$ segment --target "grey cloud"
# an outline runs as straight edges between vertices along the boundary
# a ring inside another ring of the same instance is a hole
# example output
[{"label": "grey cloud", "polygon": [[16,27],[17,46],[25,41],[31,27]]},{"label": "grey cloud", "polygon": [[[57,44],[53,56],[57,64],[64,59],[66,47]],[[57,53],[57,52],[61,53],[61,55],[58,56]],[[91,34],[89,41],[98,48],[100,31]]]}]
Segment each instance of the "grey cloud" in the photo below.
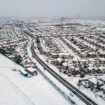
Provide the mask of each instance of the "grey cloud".
[{"label": "grey cloud", "polygon": [[105,18],[105,0],[0,0],[0,16],[64,16],[79,17],[77,16],[83,17],[92,18],[90,17],[95,18]]}]

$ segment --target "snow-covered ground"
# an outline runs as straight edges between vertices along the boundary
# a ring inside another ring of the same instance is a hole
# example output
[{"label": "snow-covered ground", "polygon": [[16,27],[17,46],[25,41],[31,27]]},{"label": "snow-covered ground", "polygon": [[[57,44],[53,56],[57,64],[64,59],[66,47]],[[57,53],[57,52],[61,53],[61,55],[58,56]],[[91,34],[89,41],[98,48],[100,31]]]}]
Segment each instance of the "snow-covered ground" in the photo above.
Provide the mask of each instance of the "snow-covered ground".
[{"label": "snow-covered ground", "polygon": [[0,105],[34,105],[34,103],[32,103],[30,99],[26,96],[25,97],[24,93],[21,92],[16,86],[17,85],[15,85],[9,80],[7,76],[0,72]]},{"label": "snow-covered ground", "polygon": [[[39,105],[70,105],[70,103],[56,90],[39,74],[36,76],[29,78],[25,77],[19,73],[18,69],[23,69],[23,68],[10,60],[4,56],[0,54],[0,84],[3,84],[1,85],[0,86],[0,105],[34,105],[32,104]],[[13,69],[17,69],[17,71],[13,71]],[[18,102],[20,99],[20,103]],[[8,77],[8,81],[7,79]],[[14,104],[15,103],[17,104]]]}]

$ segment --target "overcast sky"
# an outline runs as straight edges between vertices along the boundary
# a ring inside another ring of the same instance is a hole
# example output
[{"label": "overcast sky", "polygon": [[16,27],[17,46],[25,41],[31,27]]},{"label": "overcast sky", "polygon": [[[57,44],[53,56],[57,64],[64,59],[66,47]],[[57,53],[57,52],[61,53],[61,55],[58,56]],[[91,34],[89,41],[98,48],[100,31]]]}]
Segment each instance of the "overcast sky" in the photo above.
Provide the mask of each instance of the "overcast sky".
[{"label": "overcast sky", "polygon": [[76,17],[80,16],[78,17],[95,18],[105,18],[105,0],[0,0],[0,17],[5,16],[30,16],[28,17],[33,16],[65,16]]}]

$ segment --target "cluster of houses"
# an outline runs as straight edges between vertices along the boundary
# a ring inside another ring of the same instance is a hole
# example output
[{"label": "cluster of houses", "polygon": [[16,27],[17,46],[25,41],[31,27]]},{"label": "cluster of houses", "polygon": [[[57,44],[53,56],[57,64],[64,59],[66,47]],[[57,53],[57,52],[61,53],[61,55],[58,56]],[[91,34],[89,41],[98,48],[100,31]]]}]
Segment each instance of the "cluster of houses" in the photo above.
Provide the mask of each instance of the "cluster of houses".
[{"label": "cluster of houses", "polygon": [[[55,65],[58,69],[59,67],[60,72],[64,72],[66,74],[76,75],[81,74],[81,68],[82,67],[83,70],[85,75],[88,75],[105,74],[105,62],[104,57],[105,59],[105,55],[104,46],[105,48],[104,41],[104,33],[98,33],[96,26],[87,25],[75,24],[66,24],[62,26],[62,27],[58,25],[59,26],[44,26],[40,28],[38,28],[42,31],[38,33],[42,35],[40,36],[39,37],[41,43],[40,44],[39,51],[43,52],[44,56],[48,57],[48,59],[50,58],[54,60],[51,60],[51,64]],[[68,52],[68,53],[62,48],[59,47],[63,47],[58,44],[62,44],[59,42],[62,41],[69,49],[73,51],[74,54]],[[83,60],[88,63],[86,64],[88,65],[84,65]],[[80,64],[83,65],[80,68]],[[76,54],[76,56],[73,55]],[[80,63],[81,64],[77,63],[80,62]],[[58,39],[59,37],[59,41]],[[78,59],[77,57],[78,55]],[[63,49],[63,52],[62,50]]]},{"label": "cluster of houses", "polygon": [[1,30],[0,37],[1,35],[0,44],[0,53],[4,55],[13,61],[19,64],[20,65],[21,65],[26,69],[22,70],[18,70],[25,76],[32,76],[37,75],[37,72],[35,68],[36,67],[31,61],[28,56],[27,52],[27,48],[28,38],[20,32],[22,30],[16,29],[18,28],[11,24],[9,25],[5,25],[4,28],[1,29],[0,32]]}]

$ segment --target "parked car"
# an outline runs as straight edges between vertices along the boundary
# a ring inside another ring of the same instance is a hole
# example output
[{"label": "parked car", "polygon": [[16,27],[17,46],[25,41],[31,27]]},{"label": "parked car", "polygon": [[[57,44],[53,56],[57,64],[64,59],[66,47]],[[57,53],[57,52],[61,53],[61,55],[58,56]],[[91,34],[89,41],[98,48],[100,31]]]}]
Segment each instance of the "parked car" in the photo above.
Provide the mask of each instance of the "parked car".
[{"label": "parked car", "polygon": [[21,69],[19,70],[22,75],[26,77],[28,76],[28,72],[23,69]]}]

